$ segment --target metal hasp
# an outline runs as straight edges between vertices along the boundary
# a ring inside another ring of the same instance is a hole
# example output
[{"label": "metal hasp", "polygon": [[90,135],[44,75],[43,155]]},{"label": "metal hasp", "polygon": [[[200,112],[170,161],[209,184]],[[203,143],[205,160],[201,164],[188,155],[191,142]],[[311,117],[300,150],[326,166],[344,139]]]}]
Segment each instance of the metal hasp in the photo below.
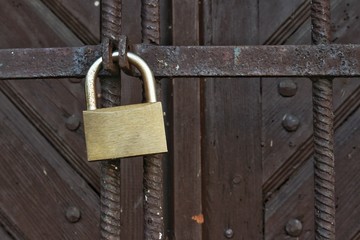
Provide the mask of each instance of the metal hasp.
[{"label": "metal hasp", "polygon": [[[315,239],[320,240],[335,240],[335,170],[334,147],[334,124],[333,101],[333,82],[331,77],[325,78],[312,78],[313,84],[313,98],[314,158],[315,213]],[[312,0],[311,12],[312,28],[312,36],[313,44],[318,45],[325,45],[330,44],[330,34],[331,30],[330,13],[330,0]]]}]

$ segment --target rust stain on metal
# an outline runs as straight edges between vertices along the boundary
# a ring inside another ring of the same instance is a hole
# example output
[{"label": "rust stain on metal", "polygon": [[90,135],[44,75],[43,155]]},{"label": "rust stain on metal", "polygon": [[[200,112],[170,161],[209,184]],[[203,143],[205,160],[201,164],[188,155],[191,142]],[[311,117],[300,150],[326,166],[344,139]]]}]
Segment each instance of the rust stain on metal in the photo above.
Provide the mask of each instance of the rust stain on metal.
[{"label": "rust stain on metal", "polygon": [[[100,206],[101,210],[100,227],[100,231],[101,239],[107,240],[114,239],[120,239],[121,223],[121,203],[120,199],[121,195],[121,182],[120,159],[101,161],[101,197]],[[102,35],[102,48],[103,68],[110,73],[115,74],[117,69],[112,60],[112,56],[113,48],[116,47],[121,33],[121,17],[122,1],[120,0],[103,0],[101,13],[102,19],[101,33]],[[101,78],[101,107],[110,107],[119,106],[121,103],[121,84],[120,77],[119,76],[112,78]]]},{"label": "rust stain on metal", "polygon": [[[238,65],[241,61],[241,59],[239,58],[241,51],[242,50],[238,47],[234,47],[234,65]],[[246,59],[242,59],[243,61]],[[224,60],[226,60],[225,58]]]},{"label": "rust stain on metal", "polygon": [[336,76],[354,76],[359,74],[360,66],[359,62],[360,52],[358,45],[353,45],[309,46],[305,45],[295,46],[201,46],[168,46],[134,45],[134,51],[147,61],[154,72],[155,76],[173,76],[184,77],[203,76],[210,77],[214,76],[219,77],[248,76],[260,77],[285,76],[325,76],[329,75]]},{"label": "rust stain on metal", "polygon": [[100,208],[101,211],[100,216],[100,239],[106,240],[115,239],[119,239],[120,237],[121,224],[120,219],[121,214],[120,195],[120,160],[113,160],[111,161],[103,161],[101,164],[101,185]]},{"label": "rust stain on metal", "polygon": [[[360,45],[349,44],[345,45],[324,45],[310,46],[306,45],[262,46],[158,46],[142,44],[136,44],[131,47],[135,53],[145,60],[154,73],[155,77],[293,77],[297,76],[318,77],[324,76],[343,77],[360,77]],[[15,49],[0,50],[0,79],[41,78],[66,77],[84,77],[92,63],[103,54],[100,46],[87,46],[76,48]],[[109,76],[109,73],[102,71],[99,76]],[[133,75],[140,76],[136,71]]]},{"label": "rust stain on metal", "polygon": [[114,49],[116,49],[119,41],[119,37],[121,36],[121,31],[122,9],[122,0],[102,0],[101,17],[102,22],[101,29],[102,40],[103,64],[103,68],[108,71],[112,73],[116,73],[117,68],[116,67],[112,60],[111,55]]},{"label": "rust stain on metal", "polygon": [[165,231],[164,224],[164,209],[163,202],[164,204],[163,187],[163,180],[162,159],[162,155],[156,154],[158,155],[149,155],[144,157],[144,199],[145,197],[144,206],[144,240],[153,239],[162,239],[165,237],[164,232]]},{"label": "rust stain on metal", "polygon": [[102,26],[101,33],[103,37],[103,38],[107,38],[111,40],[116,42],[118,41],[121,34],[122,6],[122,1],[120,0],[102,0]]},{"label": "rust stain on metal", "polygon": [[[114,159],[116,160],[102,161],[101,164],[101,172],[100,181],[101,185],[100,208],[101,212],[100,223],[100,231],[101,239],[108,240],[113,239],[117,239],[120,237],[121,223],[120,219],[121,215],[121,180],[120,159]],[[119,77],[115,77],[111,78],[107,78],[101,79],[101,106],[106,107],[119,106],[121,99],[121,88],[119,83]]]},{"label": "rust stain on metal", "polygon": [[[334,123],[333,100],[333,84],[331,78],[313,78],[313,108],[314,136],[314,159],[315,211],[315,239],[327,240],[335,240],[335,214],[336,210],[335,197],[335,170],[334,147]],[[331,24],[330,13],[330,0],[312,0],[311,12],[312,28],[312,36],[313,44],[319,45],[318,58],[318,67],[334,67],[337,66],[325,60],[327,54],[331,58],[338,59],[337,63],[341,71],[349,72],[349,66],[354,65],[344,57],[346,53],[341,50],[332,49],[328,44],[330,43]]]},{"label": "rust stain on metal", "polygon": [[[163,155],[151,155],[144,157],[144,195],[145,199],[144,204],[144,240],[165,239],[164,212],[163,169]],[[142,0],[141,15],[142,19],[141,23],[142,29],[142,41],[145,43],[160,45],[160,0]],[[157,85],[157,98],[161,99],[160,91],[161,87]],[[156,59],[145,60],[149,65],[151,60],[155,63],[162,63]],[[164,68],[168,67],[166,61],[162,62]]]},{"label": "rust stain on metal", "polygon": [[192,220],[196,221],[198,224],[203,224],[204,222],[204,218],[203,214],[200,214],[192,216]]},{"label": "rust stain on metal", "polygon": [[158,45],[160,44],[160,7],[159,0],[142,0],[141,16],[142,18],[141,24],[142,26],[142,41],[145,43],[150,43]]}]

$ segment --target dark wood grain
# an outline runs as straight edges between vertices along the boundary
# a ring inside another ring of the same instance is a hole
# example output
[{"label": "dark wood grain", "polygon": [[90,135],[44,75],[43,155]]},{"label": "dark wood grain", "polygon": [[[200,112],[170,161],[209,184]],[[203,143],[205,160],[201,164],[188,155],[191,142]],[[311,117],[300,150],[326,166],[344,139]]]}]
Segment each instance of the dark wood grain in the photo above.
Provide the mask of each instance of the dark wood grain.
[{"label": "dark wood grain", "polygon": [[[12,82],[7,85],[3,89],[7,94],[53,145],[67,160],[92,186],[95,190],[99,191],[99,169],[97,163],[88,164],[86,160],[82,126],[77,131],[69,131],[65,126],[66,118],[74,114],[81,117],[85,101],[82,83],[73,83],[63,79],[54,82],[34,81],[25,85],[21,83]],[[33,30],[43,34],[36,35],[26,30],[24,36],[13,34],[5,47],[12,47],[12,44],[22,44],[15,47],[76,46],[82,45],[81,40],[89,44],[87,39],[77,39],[74,33],[71,37],[63,36],[63,32],[69,33],[77,27],[82,27],[86,20],[86,27],[94,34],[94,30],[99,24],[98,20],[86,16],[89,11],[95,11],[95,16],[100,10],[94,6],[92,2],[75,2],[56,1],[52,7],[54,13],[52,18],[45,17],[51,13],[43,3],[40,9],[44,13],[40,15],[38,6],[24,6],[23,14],[17,17],[22,21],[33,25]],[[138,159],[127,159],[122,161],[122,185],[124,190],[121,197],[122,201],[122,225],[121,238],[126,239],[142,239],[143,224],[142,209],[142,160]],[[123,29],[133,43],[140,43],[140,18],[134,18],[134,15],[140,16],[140,3],[136,1],[123,1],[123,8],[124,12],[123,21],[125,27]],[[140,102],[142,94],[141,84],[139,80],[123,76],[122,93],[123,105],[132,102]],[[51,39],[43,44],[40,38],[38,45],[29,45],[27,39],[35,39],[43,36]],[[72,26],[66,18],[73,19],[82,18],[78,26]],[[55,21],[60,27],[49,28]],[[61,7],[67,8],[66,14],[76,14],[76,16],[63,15],[66,10]],[[88,5],[83,7],[87,10],[81,13],[82,4]],[[60,19],[65,20],[62,25]],[[23,29],[27,25],[20,25]],[[46,2],[50,4],[51,0]],[[51,32],[56,30],[55,34]]]},{"label": "dark wood grain", "polygon": [[[65,79],[56,81],[36,80],[25,82],[1,81],[0,88],[19,110],[18,110],[6,100],[1,101],[4,119],[8,119],[1,125],[2,143],[2,154],[1,175],[3,179],[1,185],[1,207],[4,217],[1,221],[17,239],[92,239],[96,238],[99,212],[97,193],[99,184],[96,164],[89,165],[85,158],[85,151],[81,127],[73,132],[66,128],[66,120],[72,115],[76,115],[81,120],[81,113],[84,108],[84,93],[81,85]],[[77,46],[81,45],[81,41],[40,1],[7,1],[2,4],[1,13],[2,23],[0,27],[2,32],[7,32],[6,36],[0,39],[2,48],[19,47],[40,47]],[[77,206],[82,211],[82,217],[79,223],[71,224],[65,218],[66,209],[73,205]],[[25,120],[24,115],[31,123]],[[24,116],[20,114],[19,109]]]},{"label": "dark wood grain", "polygon": [[[277,91],[277,85],[282,79],[274,79],[270,81],[263,82],[263,90],[264,142],[264,180],[264,193],[266,201],[265,224],[265,239],[285,239],[289,238],[285,231],[285,225],[291,218],[296,218],[302,221],[303,229],[300,239],[313,239],[313,227],[314,223],[313,214],[313,190],[312,137],[311,124],[312,120],[311,105],[311,82],[294,80],[298,86],[298,93],[293,98],[282,98]],[[354,188],[347,177],[354,178],[350,169],[346,167],[349,162],[348,154],[354,156],[352,151],[357,151],[347,146],[356,146],[358,141],[354,133],[350,133],[350,129],[354,130],[355,122],[349,123],[350,119],[356,118],[353,112],[358,112],[359,104],[359,79],[335,79],[334,84],[334,100],[336,137],[335,141],[336,153],[336,193],[338,197],[337,218],[337,238],[344,239],[354,238],[359,230],[358,221],[350,217],[351,212],[346,212],[348,207],[356,212],[358,204],[357,195],[352,193]],[[357,27],[356,13],[360,5],[354,1],[346,2],[332,0],[333,42],[340,43],[357,43],[359,34],[356,30],[352,31],[348,30]],[[310,21],[305,21],[302,26],[285,41],[286,44],[303,44],[310,43]],[[285,131],[281,125],[282,118],[287,112],[297,115],[301,122],[299,129],[295,132],[290,133]],[[342,205],[346,207],[341,208],[339,203],[341,196],[344,201]],[[352,168],[358,169],[358,164],[353,163]]]},{"label": "dark wood grain", "polygon": [[95,44],[99,43],[100,37],[100,1],[92,0],[94,1],[80,0],[82,1],[62,0],[41,0],[75,35],[84,43],[89,44]]},{"label": "dark wood grain", "polygon": [[[0,116],[1,120],[0,127],[1,131],[0,144],[2,150],[1,167],[1,208],[4,215],[13,223],[15,228],[21,229],[26,239],[92,239],[97,234],[98,214],[98,197],[88,184],[77,174],[25,118],[4,95],[0,93]],[[66,209],[71,206],[79,207],[81,214],[81,220],[74,224],[68,222],[65,217]]]},{"label": "dark wood grain", "polygon": [[[310,3],[306,0],[279,0],[274,2],[266,0],[259,0],[259,23],[260,21],[259,30],[259,39],[260,43],[273,44],[277,44],[276,42],[282,42],[282,40],[286,40],[286,32],[290,32],[294,25],[293,23],[301,23],[300,19],[307,11],[310,16]],[[307,5],[309,9],[306,9],[300,5]]]},{"label": "dark wood grain", "polygon": [[[203,217],[201,195],[201,179],[202,175],[201,168],[201,145],[200,106],[200,79],[183,79],[177,78],[172,80],[173,110],[172,118],[173,128],[173,194],[174,203],[173,210],[173,226],[175,239],[190,239],[202,240],[202,224],[201,217]],[[186,0],[188,1],[173,1],[172,5],[173,11],[173,45],[199,45],[199,5],[197,2]]]},{"label": "dark wood grain", "polygon": [[1,48],[15,48],[38,47],[52,47],[75,46],[81,46],[81,41],[50,11],[40,0],[28,1],[15,0],[13,1],[2,1],[0,11],[0,19],[2,24],[0,26],[1,32],[7,34],[0,38],[0,44]]},{"label": "dark wood grain", "polygon": [[[261,163],[260,134],[261,115],[260,108],[260,79],[228,79],[219,81],[215,79],[207,79],[203,81],[202,92],[203,110],[202,123],[202,138],[203,210],[205,218],[203,233],[203,239],[226,239],[225,230],[233,230],[233,239],[262,239],[262,203],[261,180],[262,176]],[[227,45],[258,44],[258,6],[256,1],[248,1],[244,0],[239,2],[205,1],[204,7],[204,43],[214,45]]]},{"label": "dark wood grain", "polygon": [[265,240],[280,239],[285,239],[289,237],[285,230],[285,226],[289,220],[294,219],[301,221],[303,230],[299,239],[313,239],[314,223],[313,213],[314,209],[313,190],[314,185],[313,182],[313,169],[312,158],[298,171],[292,176],[291,180],[284,184],[278,194],[265,203]]},{"label": "dark wood grain", "polygon": [[6,232],[4,228],[0,227],[0,239],[5,240],[14,240],[14,238],[7,232]]},{"label": "dark wood grain", "polygon": [[[356,157],[360,154],[359,148],[360,134],[359,126],[360,108],[358,107],[354,113],[348,117],[347,121],[335,131],[335,137],[336,175],[337,179],[336,184],[337,208],[336,225],[337,238],[344,239],[351,239],[360,229],[360,222],[357,221],[360,210],[360,194],[357,190],[357,182],[360,180],[358,174],[360,167]],[[289,219],[296,218],[302,221],[304,228],[299,239],[313,239],[313,159],[309,158],[306,162],[279,191],[266,204],[265,220],[266,222],[265,233],[266,239],[283,239],[287,236],[284,230],[285,225]]]},{"label": "dark wood grain", "polygon": [[[267,89],[263,94],[264,138],[264,169],[268,169],[264,173],[264,184],[265,194],[267,195],[276,190],[295,170],[299,166],[309,157],[312,151],[312,113],[308,106],[311,106],[311,81],[307,81],[294,79],[298,86],[297,94],[291,98],[284,98],[278,94],[278,83],[285,79],[275,79],[268,81],[263,81],[263,88]],[[336,114],[336,126],[339,126],[346,117],[352,110],[352,105],[357,101],[352,101],[352,96],[358,87],[360,82],[344,79],[338,79],[334,81],[334,106]],[[300,128],[295,132],[288,132],[282,127],[281,123],[282,119],[285,114],[292,114],[296,116],[300,119]],[[305,23],[307,31],[304,36],[304,28],[293,34],[298,36],[288,40],[286,44],[303,44],[310,43],[310,22]],[[340,4],[336,1],[333,5],[333,13],[343,12],[343,8],[348,6],[344,3]],[[340,21],[338,17],[334,17],[334,21]],[[338,42],[342,43],[342,38],[339,36]],[[353,39],[357,36],[354,31]],[[340,27],[337,31],[343,31]]]},{"label": "dark wood grain", "polygon": [[[82,116],[82,111],[85,107],[84,91],[81,84],[72,83],[65,79],[48,82],[45,80],[21,81],[0,81],[0,88],[45,136],[53,145],[65,158],[89,183],[92,187],[98,191],[99,187],[97,164],[88,164],[85,155],[85,146],[81,127],[75,131],[69,131],[65,125],[67,118],[74,114],[81,120]],[[39,1],[21,2],[23,1],[13,1],[4,3],[5,8],[1,8],[2,14],[0,16],[6,18],[7,13],[14,12],[16,16],[14,22],[5,21],[0,27],[1,31],[5,31],[8,27],[12,26],[19,31],[10,30],[1,46],[5,48],[18,47],[50,47],[56,45],[64,46],[80,44],[80,41],[65,27],[59,19],[54,15]],[[33,31],[28,31],[29,26]]]},{"label": "dark wood grain", "polygon": [[[80,84],[73,84],[66,80],[56,80],[52,81],[42,80],[29,81],[21,80],[19,81],[0,81],[0,88],[28,118],[32,121],[42,134],[60,150],[62,154],[68,161],[89,183],[94,189],[99,190],[98,171],[98,163],[92,164],[87,163],[86,158],[85,145],[83,137],[83,128],[81,125],[76,131],[70,131],[66,126],[66,122],[69,117],[75,115],[82,123],[82,110],[85,109],[85,100],[81,98],[84,94]],[[38,91],[38,95],[33,93]],[[78,96],[73,94],[78,92]]]}]

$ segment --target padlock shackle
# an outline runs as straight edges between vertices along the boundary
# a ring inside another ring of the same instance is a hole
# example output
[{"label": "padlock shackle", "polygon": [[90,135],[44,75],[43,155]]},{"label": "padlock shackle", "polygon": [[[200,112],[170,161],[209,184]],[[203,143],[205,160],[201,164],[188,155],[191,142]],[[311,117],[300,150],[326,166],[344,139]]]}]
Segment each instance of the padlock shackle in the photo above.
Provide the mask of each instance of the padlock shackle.
[{"label": "padlock shackle", "polygon": [[147,64],[142,58],[135,54],[130,52],[127,52],[127,56],[130,64],[134,65],[140,72],[144,82],[145,93],[145,97],[146,101],[152,103],[157,101],[156,96],[156,87],[155,79],[153,73]]},{"label": "padlock shackle", "polygon": [[[151,70],[145,61],[141,58],[135,54],[128,52],[127,55],[130,64],[134,65],[140,72],[144,82],[145,94],[146,101],[151,103],[157,101],[156,97],[155,80],[154,76]],[[86,76],[85,81],[85,92],[87,100],[87,110],[96,110],[96,79],[99,72],[101,68],[103,60],[101,56],[92,64]],[[118,62],[119,52],[112,52],[112,60]]]}]

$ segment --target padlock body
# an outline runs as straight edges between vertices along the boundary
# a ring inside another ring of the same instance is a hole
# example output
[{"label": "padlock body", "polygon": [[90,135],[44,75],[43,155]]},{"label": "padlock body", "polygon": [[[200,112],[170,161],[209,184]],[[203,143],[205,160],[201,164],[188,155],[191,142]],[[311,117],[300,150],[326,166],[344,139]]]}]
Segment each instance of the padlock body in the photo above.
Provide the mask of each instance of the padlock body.
[{"label": "padlock body", "polygon": [[167,152],[167,148],[166,139],[163,116],[163,112],[161,102],[146,103],[108,108],[104,108],[83,112],[85,137],[87,150],[88,160],[91,161],[130,157]]}]

